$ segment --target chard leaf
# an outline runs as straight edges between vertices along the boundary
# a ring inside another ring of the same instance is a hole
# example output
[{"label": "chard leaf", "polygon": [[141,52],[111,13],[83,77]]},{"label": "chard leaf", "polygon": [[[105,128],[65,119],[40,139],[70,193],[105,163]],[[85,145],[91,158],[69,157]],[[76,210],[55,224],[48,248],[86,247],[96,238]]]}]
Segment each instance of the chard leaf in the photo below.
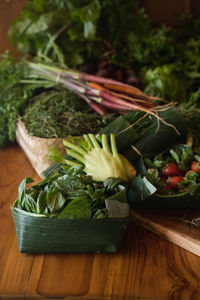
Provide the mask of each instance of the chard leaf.
[{"label": "chard leaf", "polygon": [[83,218],[84,219],[88,219],[91,217],[92,211],[92,210],[89,203],[87,198],[85,197],[78,197],[70,202],[58,216],[59,219],[79,219]]},{"label": "chard leaf", "polygon": [[56,212],[62,208],[66,201],[66,200],[62,194],[58,191],[54,189],[52,189],[47,193],[46,198],[46,202],[47,206],[51,213],[55,213]]}]

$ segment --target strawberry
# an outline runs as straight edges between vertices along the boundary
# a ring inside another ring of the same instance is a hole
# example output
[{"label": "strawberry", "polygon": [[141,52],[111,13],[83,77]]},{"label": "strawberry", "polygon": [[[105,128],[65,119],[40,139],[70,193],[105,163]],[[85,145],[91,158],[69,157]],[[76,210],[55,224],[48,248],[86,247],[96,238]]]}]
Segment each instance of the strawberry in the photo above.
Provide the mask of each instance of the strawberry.
[{"label": "strawberry", "polygon": [[184,179],[182,177],[178,176],[172,176],[174,177],[170,177],[169,180],[169,184],[172,188],[177,189],[178,187],[178,183],[182,181]]},{"label": "strawberry", "polygon": [[200,174],[200,163],[194,160],[193,160],[191,164],[191,170],[195,171],[196,172],[199,174]]},{"label": "strawberry", "polygon": [[163,186],[162,191],[173,191],[171,186],[168,184],[167,184]]},{"label": "strawberry", "polygon": [[163,174],[167,176],[177,176],[181,174],[181,172],[177,165],[176,165],[173,163],[168,163],[164,170],[163,169]]}]

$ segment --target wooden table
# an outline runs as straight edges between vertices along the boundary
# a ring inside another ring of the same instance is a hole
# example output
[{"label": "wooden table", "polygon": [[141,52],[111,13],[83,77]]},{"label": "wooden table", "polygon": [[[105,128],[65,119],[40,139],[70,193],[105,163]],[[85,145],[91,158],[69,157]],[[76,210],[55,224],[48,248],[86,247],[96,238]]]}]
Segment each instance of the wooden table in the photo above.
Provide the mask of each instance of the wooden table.
[{"label": "wooden table", "polygon": [[22,179],[29,176],[39,179],[22,150],[16,145],[0,152],[0,276],[0,299],[25,299],[32,299],[37,298],[41,299],[61,297],[68,299],[114,299],[118,300],[135,299],[200,299],[200,257],[189,252],[132,223],[128,229],[121,244],[119,251],[115,254],[89,254],[35,255],[19,254],[15,230],[10,208],[18,193],[17,188]]}]

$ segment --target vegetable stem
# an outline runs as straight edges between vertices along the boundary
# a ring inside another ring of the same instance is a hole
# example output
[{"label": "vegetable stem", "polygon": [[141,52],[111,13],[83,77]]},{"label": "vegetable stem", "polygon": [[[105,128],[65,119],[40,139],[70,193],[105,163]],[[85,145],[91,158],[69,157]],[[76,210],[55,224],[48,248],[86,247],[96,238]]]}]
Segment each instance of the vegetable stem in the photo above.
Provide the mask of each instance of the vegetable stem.
[{"label": "vegetable stem", "polygon": [[87,134],[84,134],[83,136],[86,141],[88,144],[91,150],[93,147],[93,146],[89,137]]},{"label": "vegetable stem", "polygon": [[101,148],[94,135],[95,134],[89,134],[89,137],[95,149],[101,149]]},{"label": "vegetable stem", "polygon": [[79,147],[80,146],[77,146],[70,142],[66,140],[63,141],[63,142],[66,147],[70,147],[69,148],[74,150],[80,154],[84,156],[87,152]]},{"label": "vegetable stem", "polygon": [[80,155],[76,152],[72,150],[68,149],[67,152],[67,154],[74,158],[78,159],[80,161],[84,164],[85,164],[85,160],[83,156]]},{"label": "vegetable stem", "polygon": [[67,159],[65,160],[66,164],[67,164],[71,166],[81,166],[83,165],[76,162],[74,162],[70,160]]},{"label": "vegetable stem", "polygon": [[102,134],[102,145],[104,150],[109,153],[111,152],[110,149],[109,145],[108,144],[108,136],[106,134]]},{"label": "vegetable stem", "polygon": [[119,154],[117,149],[115,136],[116,135],[112,134],[110,136],[111,143],[111,147],[112,151],[114,157],[119,158]]}]

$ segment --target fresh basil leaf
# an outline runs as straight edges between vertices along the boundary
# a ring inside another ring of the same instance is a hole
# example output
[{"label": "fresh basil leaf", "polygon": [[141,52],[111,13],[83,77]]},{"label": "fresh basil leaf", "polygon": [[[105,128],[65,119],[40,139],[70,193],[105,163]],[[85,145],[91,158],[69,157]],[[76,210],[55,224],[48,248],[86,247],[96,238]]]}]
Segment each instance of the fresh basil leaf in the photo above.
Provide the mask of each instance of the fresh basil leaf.
[{"label": "fresh basil leaf", "polygon": [[56,190],[60,191],[64,196],[67,196],[69,191],[74,190],[76,190],[83,189],[85,186],[84,182],[83,184],[81,178],[77,175],[67,176],[69,175],[63,175],[53,182],[52,181],[52,186],[54,186]]},{"label": "fresh basil leaf", "polygon": [[77,198],[71,201],[58,216],[59,219],[79,219],[83,218],[84,219],[88,219],[91,217],[92,211],[90,204],[87,198],[85,197],[86,198],[81,197],[83,198]]},{"label": "fresh basil leaf", "polygon": [[43,191],[41,191],[38,196],[37,200],[36,209],[38,214],[41,214],[44,210],[46,206],[46,193]]},{"label": "fresh basil leaf", "polygon": [[25,194],[24,201],[24,207],[26,211],[34,213],[37,213],[36,203],[34,199],[31,195],[27,194]]},{"label": "fresh basil leaf", "polygon": [[62,194],[58,191],[55,189],[53,189],[49,191],[46,196],[46,202],[47,206],[51,213],[55,213],[56,212],[62,208],[66,201],[66,200]]},{"label": "fresh basil leaf", "polygon": [[35,181],[31,178],[29,177],[25,179],[23,179],[18,188],[18,199],[19,203],[23,208],[24,204],[24,199],[26,191],[26,184],[34,182]]}]

